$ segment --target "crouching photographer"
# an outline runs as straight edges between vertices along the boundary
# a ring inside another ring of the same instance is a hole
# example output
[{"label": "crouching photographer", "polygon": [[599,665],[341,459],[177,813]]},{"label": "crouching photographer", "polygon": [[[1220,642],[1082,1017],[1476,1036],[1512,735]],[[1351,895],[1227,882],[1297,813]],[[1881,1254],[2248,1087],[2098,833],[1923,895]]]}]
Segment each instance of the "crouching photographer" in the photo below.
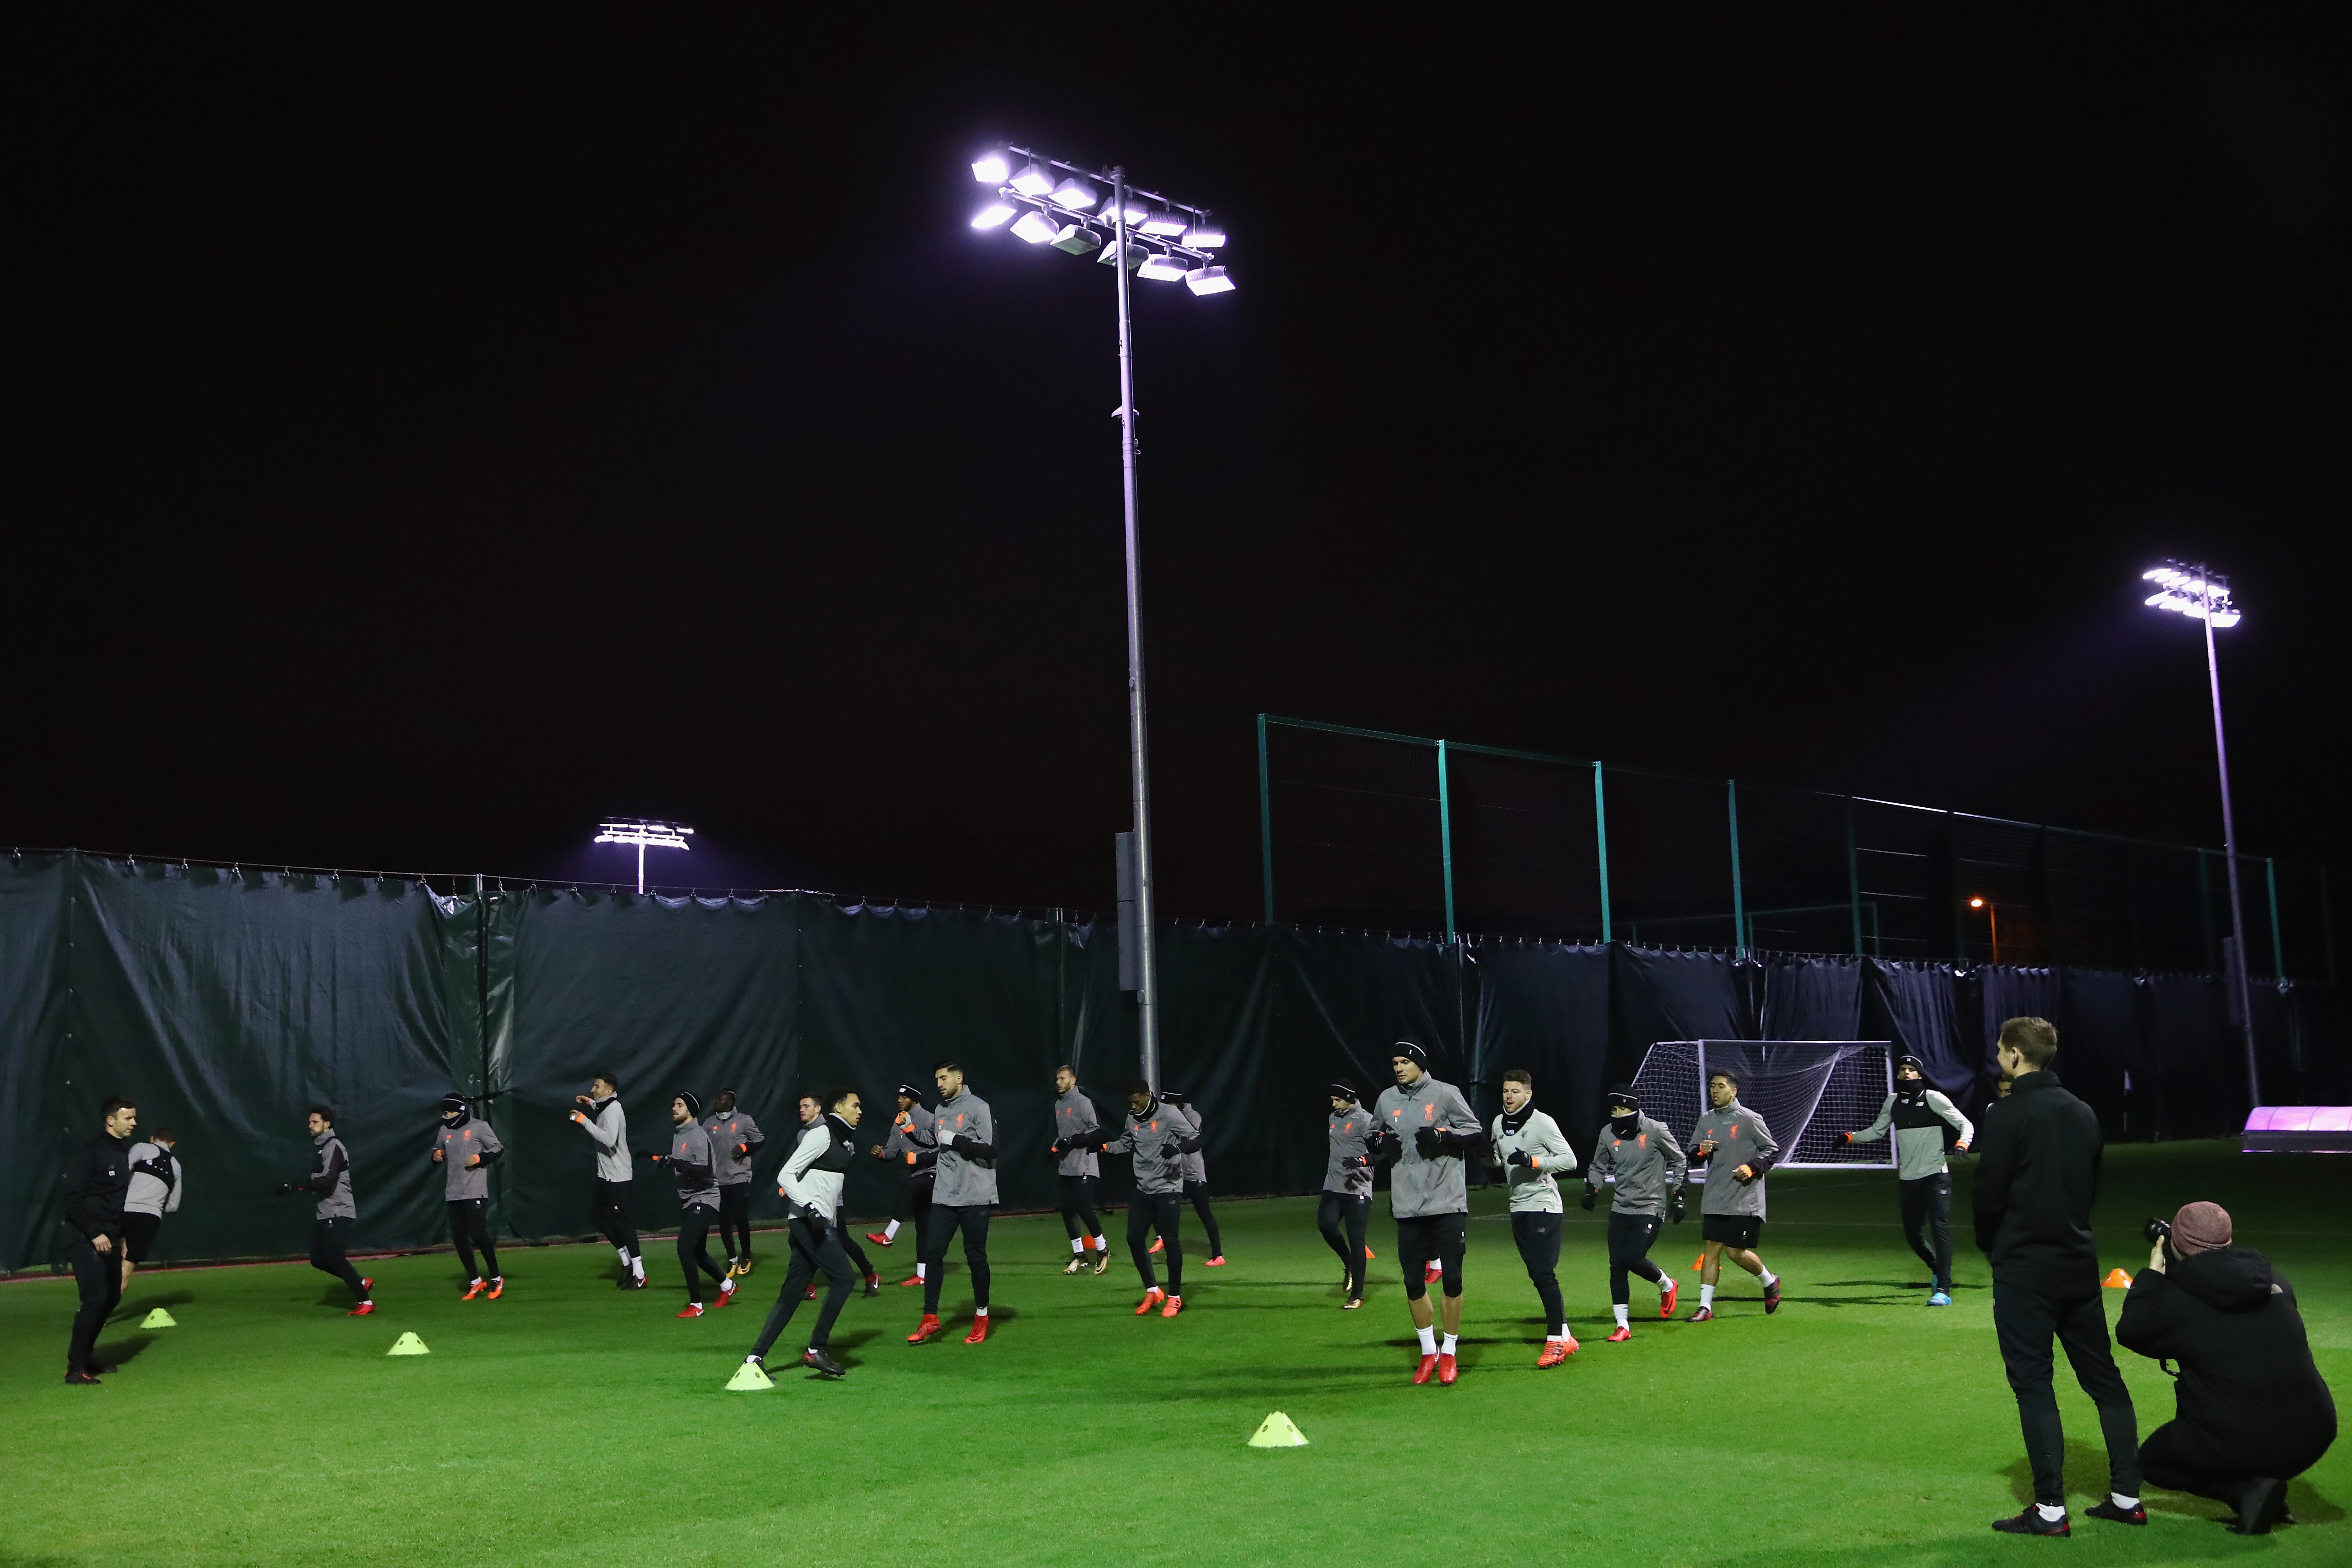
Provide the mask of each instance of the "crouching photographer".
[{"label": "crouching photographer", "polygon": [[2154,1245],[2148,1265],[2134,1279],[2116,1329],[2118,1342],[2141,1355],[2178,1363],[2176,1416],[2149,1434],[2138,1450],[2143,1479],[2148,1484],[2214,1499],[2237,1508],[2232,1532],[2259,1535],[2285,1521],[2285,1482],[2315,1463],[2335,1439],[2336,1422],[2332,1398],[2313,1361],[2292,1287],[2258,1251],[2234,1246],[2231,1217],[2219,1205],[2200,1201],[2183,1206],[2170,1223],[2150,1221],[2147,1232]]}]

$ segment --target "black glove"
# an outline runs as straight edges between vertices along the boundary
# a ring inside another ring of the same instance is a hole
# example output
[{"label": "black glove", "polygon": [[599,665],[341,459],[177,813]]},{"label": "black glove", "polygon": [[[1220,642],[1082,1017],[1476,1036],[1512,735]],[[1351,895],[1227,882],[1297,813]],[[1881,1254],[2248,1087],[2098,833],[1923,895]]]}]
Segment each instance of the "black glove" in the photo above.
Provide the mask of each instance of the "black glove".
[{"label": "black glove", "polygon": [[1372,1161],[1369,1155],[1346,1156],[1339,1161],[1342,1171],[1349,1171],[1371,1168]]},{"label": "black glove", "polygon": [[1678,1192],[1669,1199],[1667,1211],[1669,1221],[1677,1225],[1684,1222],[1685,1215],[1685,1199],[1684,1194]]},{"label": "black glove", "polygon": [[1507,1155],[1507,1163],[1511,1166],[1532,1166],[1534,1162],[1533,1157],[1527,1150],[1514,1149]]},{"label": "black glove", "polygon": [[1161,1152],[1163,1158],[1171,1163],[1180,1163],[1184,1154],[1179,1144],[1171,1143],[1163,1147]]},{"label": "black glove", "polygon": [[1587,1184],[1580,1202],[1580,1206],[1587,1212],[1595,1209],[1598,1196],[1598,1189]]},{"label": "black glove", "polygon": [[307,1184],[278,1183],[276,1189],[276,1195],[281,1197],[307,1189]]},{"label": "black glove", "polygon": [[1414,1143],[1417,1152],[1423,1160],[1437,1158],[1442,1143],[1436,1129],[1425,1126],[1416,1130]]},{"label": "black glove", "polygon": [[1063,1138],[1055,1141],[1049,1147],[1049,1154],[1057,1159],[1066,1153],[1071,1146],[1068,1139]]}]

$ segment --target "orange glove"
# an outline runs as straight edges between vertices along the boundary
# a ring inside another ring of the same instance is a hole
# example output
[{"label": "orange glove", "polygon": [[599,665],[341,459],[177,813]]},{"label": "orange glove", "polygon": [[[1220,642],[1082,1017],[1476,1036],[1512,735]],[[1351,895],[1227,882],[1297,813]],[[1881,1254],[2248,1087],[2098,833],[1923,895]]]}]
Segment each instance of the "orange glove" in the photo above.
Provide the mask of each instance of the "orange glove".
[{"label": "orange glove", "polygon": [[1841,1134],[1843,1143],[1852,1144],[1854,1141],[1856,1135],[1852,1131],[1847,1131]]},{"label": "orange glove", "polygon": [[587,1118],[577,1110],[570,1113],[569,1119],[575,1123],[585,1125]]},{"label": "orange glove", "polygon": [[1736,1168],[1735,1175],[1743,1182],[1751,1182],[1756,1178],[1756,1174],[1751,1166],[1745,1163]]}]

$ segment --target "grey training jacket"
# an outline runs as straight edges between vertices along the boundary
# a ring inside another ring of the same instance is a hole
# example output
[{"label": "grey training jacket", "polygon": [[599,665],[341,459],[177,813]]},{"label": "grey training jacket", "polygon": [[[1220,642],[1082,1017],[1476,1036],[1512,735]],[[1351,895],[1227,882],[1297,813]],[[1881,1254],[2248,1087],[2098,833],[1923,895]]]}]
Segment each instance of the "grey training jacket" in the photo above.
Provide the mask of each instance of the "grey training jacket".
[{"label": "grey training jacket", "polygon": [[[1101,1124],[1090,1100],[1075,1086],[1068,1093],[1058,1095],[1054,1104],[1055,1122],[1057,1139],[1067,1140],[1097,1130]],[[1099,1160],[1094,1149],[1071,1147],[1058,1159],[1057,1174],[1073,1177],[1097,1177],[1099,1173]]]},{"label": "grey training jacket", "polygon": [[1371,1112],[1353,1102],[1343,1112],[1331,1115],[1328,1121],[1329,1151],[1323,1190],[1355,1197],[1370,1197],[1373,1189],[1372,1171],[1368,1163],[1349,1168],[1342,1162],[1367,1158],[1369,1141],[1377,1125]]},{"label": "grey training jacket", "polygon": [[988,1105],[969,1089],[940,1104],[931,1114],[931,1132],[939,1147],[933,1203],[950,1206],[991,1205],[998,1201],[998,1184],[993,1153],[975,1160],[949,1147],[955,1137],[964,1136],[993,1148],[996,1142],[992,1113]]},{"label": "grey training jacket", "polygon": [[1612,1173],[1616,1178],[1612,1211],[1650,1216],[1662,1214],[1669,1197],[1683,1187],[1689,1160],[1664,1123],[1642,1114],[1631,1137],[1619,1138],[1611,1121],[1604,1121],[1597,1134],[1595,1152],[1584,1173],[1587,1183],[1597,1187]]},{"label": "grey training jacket", "polygon": [[617,1097],[596,1103],[580,1123],[595,1147],[596,1177],[609,1183],[628,1182],[633,1176],[627,1137],[625,1113]]},{"label": "grey training jacket", "polygon": [[1181,1194],[1184,1181],[1184,1156],[1181,1150],[1171,1155],[1167,1152],[1195,1137],[1191,1123],[1177,1109],[1153,1100],[1140,1115],[1130,1110],[1124,1115],[1122,1133],[1103,1146],[1103,1152],[1132,1154],[1135,1186],[1138,1193],[1154,1196]]},{"label": "grey training jacket", "polygon": [[[1191,1137],[1197,1141],[1202,1137],[1202,1126],[1197,1105],[1188,1100],[1182,1104],[1170,1104],[1165,1107],[1169,1114],[1183,1121],[1191,1128]],[[1183,1157],[1183,1181],[1188,1185],[1195,1184],[1205,1184],[1205,1162],[1203,1150],[1196,1149]]]},{"label": "grey training jacket", "polygon": [[[488,1122],[470,1114],[455,1129],[444,1122],[436,1136],[436,1146],[442,1152],[445,1174],[445,1200],[454,1202],[488,1198],[488,1163],[503,1152],[503,1145]],[[468,1157],[480,1157],[484,1163],[471,1169],[465,1168]]]},{"label": "grey training jacket", "polygon": [[[753,1117],[740,1108],[733,1112],[711,1115],[703,1124],[712,1139],[716,1184],[722,1186],[748,1184],[754,1179],[753,1164],[763,1137]],[[739,1159],[733,1152],[739,1143],[751,1145],[751,1153]]]},{"label": "grey training jacket", "polygon": [[1402,1140],[1402,1153],[1391,1173],[1391,1214],[1398,1220],[1467,1212],[1465,1159],[1451,1152],[1426,1159],[1418,1151],[1416,1134],[1423,1127],[1480,1137],[1484,1130],[1457,1089],[1426,1074],[1411,1089],[1392,1086],[1381,1094],[1375,1107],[1376,1120]]},{"label": "grey training jacket", "polygon": [[347,1149],[331,1129],[314,1136],[314,1168],[310,1179],[316,1199],[313,1216],[318,1219],[356,1219]]},{"label": "grey training jacket", "polygon": [[[1766,1179],[1764,1174],[1780,1148],[1762,1119],[1738,1100],[1719,1110],[1710,1108],[1696,1123],[1691,1141],[1694,1151],[1712,1138],[1716,1146],[1708,1162],[1702,1207],[1702,1214],[1766,1217]],[[1753,1182],[1742,1184],[1732,1173],[1741,1164],[1752,1165],[1758,1173]]]},{"label": "grey training jacket", "polygon": [[882,1144],[885,1158],[900,1162],[910,1182],[932,1183],[936,1176],[935,1165],[919,1163],[922,1155],[930,1153],[935,1146],[930,1131],[932,1111],[919,1103],[904,1114],[903,1123],[895,1118],[890,1133]]},{"label": "grey training jacket", "polygon": [[826,1118],[803,1127],[796,1143],[779,1173],[779,1192],[793,1205],[795,1215],[813,1209],[815,1216],[832,1224],[840,1210],[845,1176],[842,1173],[814,1168],[827,1152],[835,1135]]},{"label": "grey training jacket", "polygon": [[[1508,1172],[1510,1209],[1514,1212],[1563,1213],[1556,1176],[1577,1170],[1577,1157],[1555,1121],[1544,1111],[1531,1109],[1517,1131],[1506,1131],[1504,1116],[1498,1115],[1489,1128],[1495,1159]],[[1531,1165],[1510,1165],[1507,1155],[1515,1151],[1525,1151],[1534,1159]]]},{"label": "grey training jacket", "polygon": [[[696,1122],[689,1121],[681,1127],[675,1127],[668,1158],[675,1167],[698,1165],[709,1169],[713,1163],[712,1142],[707,1130]],[[679,1185],[679,1196],[684,1206],[700,1206],[715,1209],[719,1205],[716,1181],[705,1176],[702,1185],[693,1187]]]},{"label": "grey training jacket", "polygon": [[[183,1198],[185,1169],[176,1156],[159,1143],[144,1141],[131,1144],[126,1158],[131,1173],[123,1206],[125,1214],[139,1213],[159,1217],[163,1214],[176,1212]],[[168,1182],[139,1168],[142,1164],[164,1163],[172,1173]]]},{"label": "grey training jacket", "polygon": [[1934,1089],[1926,1089],[1920,1102],[1898,1106],[1898,1096],[1888,1095],[1872,1125],[1851,1134],[1853,1143],[1876,1142],[1893,1124],[1899,1180],[1918,1180],[1947,1173],[1948,1168],[1941,1123],[1948,1123],[1958,1131],[1960,1144],[1973,1144],[1974,1127],[1948,1097]]}]

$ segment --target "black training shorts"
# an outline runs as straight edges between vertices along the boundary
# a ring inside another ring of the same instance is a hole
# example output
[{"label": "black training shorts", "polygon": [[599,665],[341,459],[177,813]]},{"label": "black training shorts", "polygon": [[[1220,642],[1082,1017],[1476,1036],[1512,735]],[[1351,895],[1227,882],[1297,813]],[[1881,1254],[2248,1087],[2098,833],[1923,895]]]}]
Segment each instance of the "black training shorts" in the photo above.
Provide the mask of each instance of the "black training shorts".
[{"label": "black training shorts", "polygon": [[1397,1219],[1399,1258],[1408,1299],[1419,1299],[1425,1291],[1425,1265],[1433,1260],[1443,1263],[1444,1293],[1452,1297],[1462,1294],[1462,1270],[1466,1243],[1467,1213]]},{"label": "black training shorts", "polygon": [[142,1263],[147,1259],[160,1226],[160,1216],[139,1212],[126,1212],[123,1216],[124,1244],[128,1259],[134,1264]]},{"label": "black training shorts", "polygon": [[1705,1214],[1703,1217],[1702,1239],[1742,1250],[1751,1250],[1757,1246],[1764,1222],[1759,1215]]}]

